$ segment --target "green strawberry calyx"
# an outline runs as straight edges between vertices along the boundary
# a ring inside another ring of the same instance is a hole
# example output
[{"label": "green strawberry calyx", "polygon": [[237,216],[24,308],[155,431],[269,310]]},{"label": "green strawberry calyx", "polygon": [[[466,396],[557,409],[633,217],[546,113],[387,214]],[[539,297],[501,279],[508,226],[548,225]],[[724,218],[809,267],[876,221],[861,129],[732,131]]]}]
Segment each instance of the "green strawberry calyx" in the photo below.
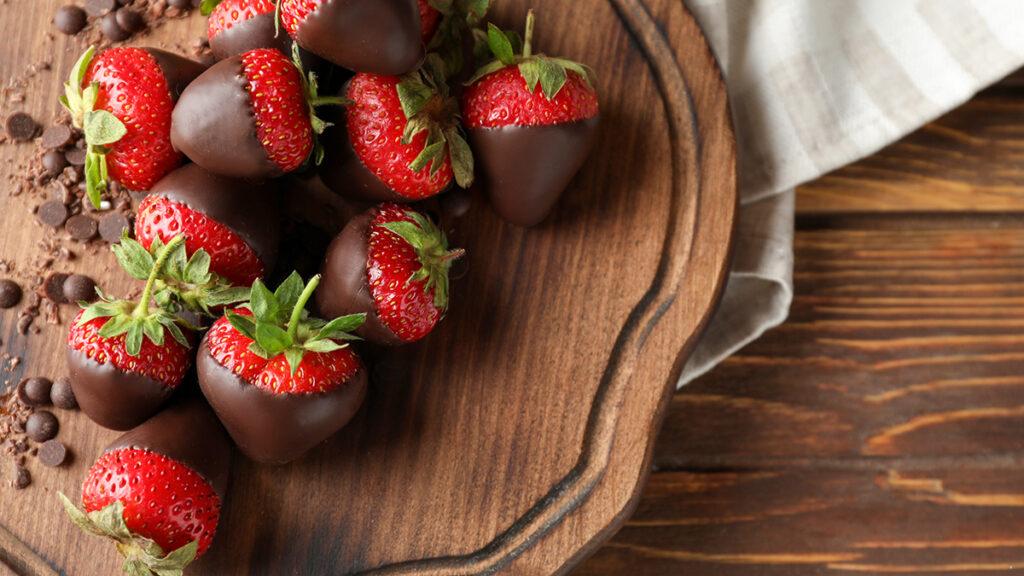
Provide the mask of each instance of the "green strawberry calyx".
[{"label": "green strawberry calyx", "polygon": [[474,160],[472,152],[462,132],[458,102],[452,95],[447,80],[448,74],[446,64],[438,54],[428,54],[423,64],[417,70],[402,77],[397,86],[397,92],[401,107],[407,121],[402,137],[402,144],[411,144],[414,137],[423,132],[428,133],[422,152],[409,164],[409,169],[418,173],[429,166],[431,176],[441,169],[446,158],[450,158],[453,173],[457,184],[467,190],[474,181]]},{"label": "green strawberry calyx", "polygon": [[486,36],[478,26],[485,17],[490,7],[490,0],[429,0],[429,4],[442,15],[437,31],[427,46],[427,53],[438,53],[447,65],[448,79],[460,74],[464,66],[463,40],[467,37],[473,39],[474,57],[480,57],[483,50],[486,50]]},{"label": "green strawberry calyx", "polygon": [[198,539],[167,553],[153,540],[134,533],[129,529],[124,519],[124,504],[117,500],[103,509],[87,513],[80,509],[63,494],[58,492],[58,496],[70,520],[84,532],[114,540],[118,551],[124,556],[123,571],[130,576],[182,576],[186,567],[196,558],[198,551]]},{"label": "green strawberry calyx", "polygon": [[200,4],[200,11],[201,15],[205,16],[209,16],[222,0],[202,0]]},{"label": "green strawberry calyx", "polygon": [[135,242],[117,244],[112,248],[122,265],[129,261],[138,262],[125,268],[133,277],[145,279],[146,284],[138,301],[116,300],[96,289],[100,299],[92,304],[82,304],[84,311],[76,322],[80,326],[98,318],[107,318],[97,333],[104,338],[114,338],[125,334],[125,350],[132,356],[139,356],[144,338],[148,338],[154,345],[163,346],[165,339],[165,330],[181,345],[188,348],[190,344],[181,329],[182,325],[192,329],[167,309],[160,306],[152,307],[158,280],[168,259],[184,242],[184,236],[178,236],[164,246],[160,246],[155,257]]},{"label": "green strawberry calyx", "polygon": [[123,122],[109,111],[95,108],[99,92],[99,83],[91,82],[86,88],[82,87],[88,67],[92,60],[96,50],[94,46],[90,46],[80,57],[72,69],[68,80],[64,85],[64,93],[59,100],[63,107],[70,113],[73,125],[84,133],[87,149],[85,164],[86,192],[93,206],[99,208],[102,194],[106,189],[109,182],[107,159],[111,146],[121,140],[127,133],[127,129]]},{"label": "green strawberry calyx", "polygon": [[314,148],[312,154],[315,164],[320,165],[324,158],[324,150],[319,138],[332,124],[321,119],[317,114],[317,108],[321,106],[344,106],[351,103],[346,98],[335,96],[320,96],[318,82],[316,74],[311,71],[305,72],[298,45],[292,42],[292,62],[297,69],[301,79],[306,101],[308,105],[310,121],[314,134]]},{"label": "green strawberry calyx", "polygon": [[446,311],[449,303],[449,271],[454,262],[466,255],[465,249],[449,249],[447,237],[428,217],[416,211],[410,210],[404,213],[411,221],[402,220],[383,223],[381,226],[401,238],[413,248],[421,265],[406,281],[407,286],[414,282],[424,281],[423,289],[428,295],[433,289],[434,306],[441,311]]},{"label": "green strawberry calyx", "polygon": [[226,316],[231,325],[239,332],[253,341],[248,349],[264,359],[272,359],[284,353],[293,377],[306,353],[328,353],[347,347],[349,341],[360,339],[351,333],[362,326],[367,318],[365,313],[344,316],[328,321],[312,317],[305,307],[319,284],[321,278],[318,274],[305,284],[298,272],[294,272],[272,292],[260,279],[256,281],[251,288],[249,300],[245,306],[251,311],[251,316],[228,311]]},{"label": "green strawberry calyx", "polygon": [[589,84],[592,73],[587,66],[570,60],[533,53],[532,44],[535,25],[535,16],[532,8],[527,15],[525,35],[522,40],[516,32],[503,31],[492,23],[488,24],[487,43],[495,59],[479,69],[466,84],[472,85],[482,78],[510,66],[517,66],[531,94],[535,91],[539,83],[545,97],[549,100],[553,100],[567,83],[569,72],[574,72]]}]

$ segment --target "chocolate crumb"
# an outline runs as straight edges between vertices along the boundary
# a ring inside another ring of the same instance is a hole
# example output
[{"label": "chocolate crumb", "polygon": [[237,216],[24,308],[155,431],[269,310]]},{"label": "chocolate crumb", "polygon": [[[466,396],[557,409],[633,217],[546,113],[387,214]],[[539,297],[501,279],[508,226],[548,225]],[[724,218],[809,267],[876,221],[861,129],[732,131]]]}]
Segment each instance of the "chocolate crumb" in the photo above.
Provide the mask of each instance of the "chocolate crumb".
[{"label": "chocolate crumb", "polygon": [[96,282],[91,278],[87,276],[78,274],[72,274],[66,278],[63,284],[63,294],[67,302],[94,302],[98,297],[96,290]]},{"label": "chocolate crumb", "polygon": [[56,124],[47,128],[43,133],[41,139],[41,144],[43,148],[48,150],[60,148],[67,146],[72,142],[73,136],[72,130],[68,126],[61,124]]},{"label": "chocolate crumb", "polygon": [[37,134],[39,127],[35,120],[29,114],[22,112],[16,112],[7,118],[6,125],[6,130],[9,136],[16,142],[24,142],[32,140]]},{"label": "chocolate crumb", "polygon": [[22,295],[22,290],[20,286],[12,280],[5,279],[0,281],[0,309],[8,309],[14,307],[21,301]]},{"label": "chocolate crumb", "polygon": [[59,429],[59,422],[55,415],[48,411],[37,411],[28,417],[25,425],[26,435],[34,441],[39,442],[44,442],[57,436]]},{"label": "chocolate crumb", "polygon": [[51,399],[52,403],[55,407],[67,410],[73,410],[79,408],[69,378],[63,377],[57,379],[53,384],[51,391]]},{"label": "chocolate crumb", "polygon": [[55,200],[51,200],[40,205],[36,213],[38,220],[44,224],[53,228],[58,228],[65,224],[68,219],[68,210],[64,203]]},{"label": "chocolate crumb", "polygon": [[97,221],[88,215],[79,214],[68,219],[65,225],[65,228],[73,239],[85,241],[90,239],[97,235],[98,226]]},{"label": "chocolate crumb", "polygon": [[45,442],[39,447],[38,458],[43,465],[50,467],[58,467],[65,463],[67,456],[67,449],[63,443],[54,439],[52,439]]},{"label": "chocolate crumb", "polygon": [[70,276],[64,273],[55,272],[48,275],[45,279],[43,285],[43,293],[47,299],[60,304],[69,302],[65,296],[64,287],[65,282]]},{"label": "chocolate crumb", "polygon": [[31,483],[31,476],[28,470],[22,466],[16,466],[14,470],[14,477],[12,481],[12,485],[14,488],[19,490],[27,488]]}]

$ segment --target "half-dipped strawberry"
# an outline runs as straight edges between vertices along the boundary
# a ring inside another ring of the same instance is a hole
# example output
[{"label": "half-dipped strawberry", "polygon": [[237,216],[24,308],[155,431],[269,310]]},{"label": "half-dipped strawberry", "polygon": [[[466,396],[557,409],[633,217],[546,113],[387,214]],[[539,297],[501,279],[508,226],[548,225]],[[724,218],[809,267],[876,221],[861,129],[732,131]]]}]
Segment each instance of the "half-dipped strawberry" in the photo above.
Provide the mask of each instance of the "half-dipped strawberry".
[{"label": "half-dipped strawberry", "polygon": [[201,249],[210,256],[209,270],[239,286],[250,286],[256,279],[267,275],[276,263],[280,233],[280,196],[275,183],[253,184],[215,175],[194,164],[179,168],[158,182],[139,206],[134,224],[135,236],[147,250],[157,237],[166,242],[179,235],[185,236],[186,253],[190,255]]},{"label": "half-dipped strawberry", "polygon": [[316,136],[329,126],[315,115],[315,108],[322,105],[343,103],[340,98],[318,97],[316,76],[303,73],[297,49],[293,50],[292,60],[276,49],[257,49],[220,61],[201,75],[183,92],[172,115],[171,140],[175,148],[208,171],[228,177],[259,180],[294,172],[311,158],[318,163],[321,159]]},{"label": "half-dipped strawberry", "polygon": [[429,334],[445,314],[449,301],[449,270],[454,261],[466,254],[462,249],[449,250],[447,238],[428,217],[415,210],[395,204],[382,204],[353,219],[329,246],[322,270],[323,281],[316,300],[320,312],[325,315],[366,314],[366,322],[355,332],[368,340],[380,344],[395,345],[417,341]]},{"label": "half-dipped strawberry", "polygon": [[423,44],[417,0],[280,0],[281,20],[288,34],[303,48],[339,66],[355,71],[382,74],[404,74],[414,69],[423,55]]},{"label": "half-dipped strawberry", "polygon": [[278,33],[276,12],[277,6],[275,0],[206,0],[202,7],[203,13],[209,16],[208,23],[208,38],[213,56],[219,60],[259,48],[275,48],[287,54],[291,52],[291,40],[285,33]]},{"label": "half-dipped strawberry", "polygon": [[432,197],[447,189],[455,179],[462,188],[469,188],[473,179],[473,156],[461,132],[457,101],[451,97],[445,78],[444,65],[432,54],[418,72],[402,77],[360,73],[350,80],[343,93],[349,102],[343,114],[344,122],[325,136],[328,161],[322,165],[321,177],[332,190],[347,197],[375,201],[412,202]]},{"label": "half-dipped strawberry", "polygon": [[109,181],[115,181],[132,190],[146,191],[161,178],[180,164],[183,157],[171,147],[170,132],[172,110],[183,89],[205,69],[201,64],[152,48],[119,47],[107,49],[94,58],[96,50],[91,46],[77,61],[65,85],[61,103],[70,113],[74,126],[82,130],[88,145],[85,170],[88,197],[97,207]]},{"label": "half-dipped strawberry", "polygon": [[203,340],[197,358],[197,367],[201,389],[241,451],[253,460],[278,464],[295,460],[342,428],[354,415],[363,402],[367,384],[366,372],[358,356],[347,344],[355,337],[350,334],[364,322],[364,315],[349,315],[328,322],[308,316],[305,307],[320,281],[317,276],[304,286],[299,274],[293,274],[273,293],[258,280],[253,286],[249,306],[230,311],[213,325]]},{"label": "half-dipped strawberry", "polygon": [[125,559],[124,571],[133,576],[180,576],[187,565],[209,549],[217,529],[230,467],[231,449],[227,435],[207,405],[198,396],[177,401],[165,410],[122,436],[109,445],[89,470],[82,488],[83,512],[62,494],[58,495],[72,521],[85,532],[112,539]]},{"label": "half-dipped strawberry", "polygon": [[567,60],[532,54],[531,46],[534,18],[532,10],[528,16],[526,34],[521,53],[517,54],[511,38],[492,24],[488,31],[488,43],[497,59],[479,70],[463,94],[463,118],[486,181],[486,187],[496,212],[509,222],[523,226],[533,226],[544,220],[572,179],[582,166],[595,142],[599,120],[599,105],[596,92],[589,82],[587,68]]},{"label": "half-dipped strawberry", "polygon": [[183,238],[177,237],[165,246],[161,244],[155,247],[156,257],[133,241],[127,239],[113,248],[122,266],[133,276],[148,280],[139,301],[115,300],[101,294],[101,300],[84,307],[72,323],[67,340],[67,359],[72,387],[81,410],[97,424],[114,430],[126,430],[139,424],[154,414],[180,385],[192,363],[189,341],[172,312],[160,306],[154,306],[158,290],[158,280],[166,263],[182,244]]}]

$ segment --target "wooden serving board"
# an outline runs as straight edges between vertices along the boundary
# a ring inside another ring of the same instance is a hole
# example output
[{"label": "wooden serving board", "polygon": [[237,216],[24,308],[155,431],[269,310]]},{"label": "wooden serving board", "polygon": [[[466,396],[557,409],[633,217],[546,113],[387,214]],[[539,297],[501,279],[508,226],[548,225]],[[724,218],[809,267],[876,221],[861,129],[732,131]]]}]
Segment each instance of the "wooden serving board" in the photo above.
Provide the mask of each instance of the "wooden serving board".
[{"label": "wooden serving board", "polygon": [[[565,572],[609,536],[631,511],[647,476],[652,442],[686,356],[708,320],[724,282],[736,207],[734,145],[725,90],[717,67],[695,23],[679,0],[587,0],[540,3],[538,35],[541,48],[592,64],[602,98],[603,126],[599,147],[547,223],[528,232],[502,223],[479,201],[453,233],[454,242],[469,249],[468,270],[454,285],[454,307],[438,332],[422,344],[401,349],[376,369],[367,403],[354,423],[299,462],[274,469],[236,458],[232,486],[214,549],[190,569],[190,574],[474,574],[504,571],[527,574]],[[19,575],[97,575],[118,573],[119,559],[109,544],[80,534],[63,516],[54,494],[60,490],[76,498],[87,466],[116,434],[98,428],[78,413],[63,415],[61,436],[77,456],[71,465],[55,471],[30,463],[35,483],[25,492],[0,485],[0,559]],[[8,0],[0,5],[0,78],[18,77],[26,65],[49,58],[55,71],[31,78],[26,103],[4,106],[4,115],[19,108],[48,119],[63,77],[82,47],[69,38],[43,39],[59,0]],[[5,349],[25,361],[4,377],[14,384],[24,375],[63,375],[63,326],[47,326],[39,335],[18,336],[13,311],[1,316]],[[0,258],[16,261],[47,233],[29,213],[37,199],[4,196],[0,216]],[[62,269],[89,271],[115,294],[133,285],[104,251],[75,250],[82,255]],[[169,24],[137,44],[188,46],[205,28],[198,15]],[[0,182],[36,150],[33,145],[0,145]],[[509,28],[522,20],[529,1],[497,0],[493,19]]]}]

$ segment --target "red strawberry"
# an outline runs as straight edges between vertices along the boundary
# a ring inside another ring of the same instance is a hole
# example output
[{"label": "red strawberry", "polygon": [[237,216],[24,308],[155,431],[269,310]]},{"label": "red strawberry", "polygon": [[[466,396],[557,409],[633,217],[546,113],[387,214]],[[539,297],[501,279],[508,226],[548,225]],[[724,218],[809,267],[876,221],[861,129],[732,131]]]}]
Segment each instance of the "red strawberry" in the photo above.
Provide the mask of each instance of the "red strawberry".
[{"label": "red strawberry", "polygon": [[242,452],[254,460],[273,463],[284,463],[297,458],[344,426],[361,405],[366,386],[366,374],[358,357],[346,342],[356,338],[349,334],[363,323],[365,315],[351,315],[328,322],[307,316],[305,306],[320,281],[317,276],[304,287],[299,274],[293,274],[275,292],[271,292],[259,281],[253,284],[249,306],[229,312],[214,324],[203,340],[197,360],[200,385],[206,397]]},{"label": "red strawberry", "polygon": [[[217,60],[258,48],[275,48],[289,53],[291,43],[286,34],[277,32],[276,5],[275,0],[207,0],[202,7],[205,14],[209,15],[207,34],[212,51]],[[215,3],[215,7],[210,6]]]},{"label": "red strawberry", "polygon": [[544,219],[585,160],[594,143],[599,119],[599,104],[586,67],[568,60],[533,54],[531,45],[534,25],[533,11],[528,16],[526,33],[521,53],[516,54],[513,38],[491,24],[488,31],[488,43],[497,59],[479,70],[463,94],[463,117],[484,170],[492,203],[499,215],[513,223],[525,226],[535,225]]},{"label": "red strawberry", "polygon": [[349,83],[344,95],[351,102],[345,110],[345,128],[332,131],[327,137],[328,161],[321,173],[326,184],[338,193],[375,201],[387,200],[405,202],[420,200],[434,196],[448,188],[454,179],[462,188],[469,188],[473,178],[473,159],[458,122],[458,104],[449,94],[442,65],[433,54],[415,75],[399,77],[359,73]]},{"label": "red strawberry", "polygon": [[210,410],[201,400],[193,398],[181,401],[121,437],[109,446],[89,470],[82,489],[83,512],[61,493],[60,498],[71,520],[86,532],[114,539],[119,551],[126,557],[124,568],[129,575],[162,575],[179,574],[194,559],[204,554],[211,545],[217,529],[231,454],[230,446],[224,431]]},{"label": "red strawberry", "polygon": [[[291,60],[275,49],[256,49],[220,61],[200,76],[183,93],[172,117],[171,142],[194,162],[213,173],[225,176],[250,179],[264,179],[295,171],[306,162],[317,148],[315,136],[329,126],[314,114],[315,107],[328,104],[342,104],[342,99],[318,97],[315,75],[304,76],[296,47]],[[319,153],[313,157],[319,163]]]},{"label": "red strawberry", "polygon": [[368,321],[356,332],[369,340],[384,344],[399,344],[417,341],[429,334],[444,315],[449,304],[449,270],[453,262],[465,254],[462,249],[449,250],[446,237],[429,218],[418,212],[395,204],[383,204],[352,220],[329,247],[323,266],[323,287],[317,296],[317,304],[322,313],[329,315],[365,313]]},{"label": "red strawberry", "polygon": [[88,146],[86,169],[87,192],[93,204],[97,206],[109,180],[114,180],[133,190],[147,190],[162,177],[181,163],[182,158],[172,147],[169,139],[172,109],[182,89],[202,72],[203,67],[199,64],[159,50],[122,47],[108,49],[94,59],[95,49],[90,47],[79,59],[72,71],[61,102],[70,113],[75,126],[83,130]]}]

